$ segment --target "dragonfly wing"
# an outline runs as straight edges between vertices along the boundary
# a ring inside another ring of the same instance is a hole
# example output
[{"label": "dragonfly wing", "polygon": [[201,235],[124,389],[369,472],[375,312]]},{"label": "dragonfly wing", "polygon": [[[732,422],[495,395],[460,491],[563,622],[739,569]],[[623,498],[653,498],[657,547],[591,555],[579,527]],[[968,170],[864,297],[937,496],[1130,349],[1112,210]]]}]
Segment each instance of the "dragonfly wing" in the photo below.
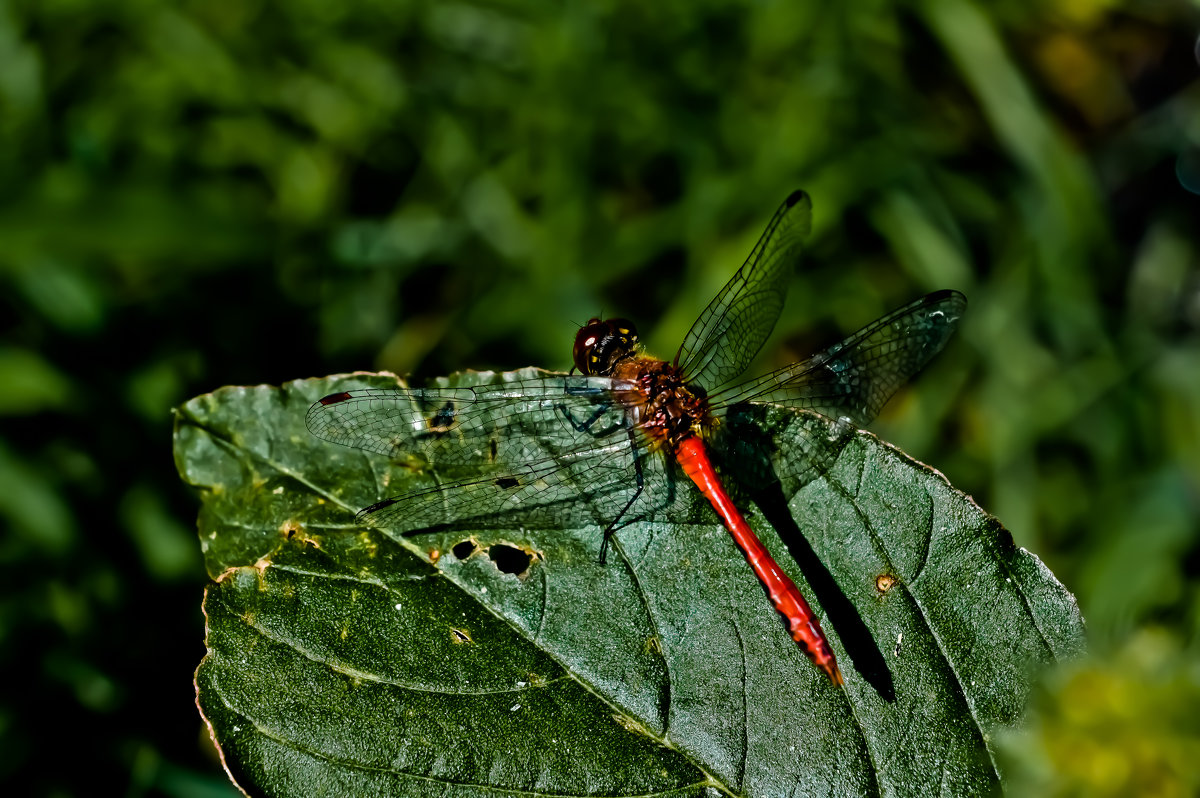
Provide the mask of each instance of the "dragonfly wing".
[{"label": "dragonfly wing", "polygon": [[311,433],[327,441],[383,455],[414,469],[435,472],[443,479],[467,479],[503,473],[567,453],[596,448],[598,439],[625,428],[624,410],[613,398],[614,381],[606,378],[559,375],[463,388],[430,388],[368,389],[331,394],[312,405],[305,419]]},{"label": "dragonfly wing", "polygon": [[360,522],[404,533],[450,528],[493,529],[521,526],[531,528],[568,528],[594,524],[604,525],[612,521],[612,508],[627,505],[636,488],[634,461],[635,453],[627,435],[608,437],[607,444],[554,459],[544,459],[483,478],[449,483],[388,498],[362,510],[357,517]]},{"label": "dragonfly wing", "polygon": [[727,407],[751,400],[764,401],[796,408],[812,409],[833,418],[847,417],[860,426],[869,423],[902,384],[915,374],[942,349],[955,330],[966,306],[966,298],[958,291],[944,290],[927,295],[881,318],[819,354],[723,392],[709,395],[714,407]]},{"label": "dragonfly wing", "polygon": [[737,483],[752,494],[780,482],[789,482],[792,489],[798,489],[827,470],[857,431],[855,425],[838,421],[816,412],[798,412],[773,404],[746,402],[731,406],[713,433],[713,450],[724,470],[734,476]]},{"label": "dragonfly wing", "polygon": [[685,379],[711,391],[728,383],[743,372],[760,349],[774,327],[783,308],[788,283],[802,243],[811,229],[811,200],[804,191],[795,191],[778,209],[746,261],[706,308],[690,329],[675,359]]},{"label": "dragonfly wing", "polygon": [[624,407],[615,401],[613,391],[631,388],[608,378],[559,375],[464,388],[429,388],[369,389],[331,394],[313,405],[305,418],[311,432],[324,440],[380,454],[439,483],[378,501],[358,514],[361,522],[402,532],[448,527],[560,526],[603,521],[603,513],[628,502],[628,497],[618,505],[612,495],[635,491],[634,458],[641,451],[629,434]]}]

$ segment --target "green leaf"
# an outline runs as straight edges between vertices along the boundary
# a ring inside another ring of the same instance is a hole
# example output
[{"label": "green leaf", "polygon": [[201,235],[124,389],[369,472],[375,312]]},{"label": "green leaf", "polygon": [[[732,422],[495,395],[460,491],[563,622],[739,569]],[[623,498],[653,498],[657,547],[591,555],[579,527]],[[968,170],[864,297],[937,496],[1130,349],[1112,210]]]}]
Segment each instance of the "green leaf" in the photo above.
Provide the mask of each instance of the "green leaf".
[{"label": "green leaf", "polygon": [[[200,536],[213,583],[205,595],[208,652],[196,673],[198,699],[231,775],[245,790],[261,795],[979,795],[999,783],[992,734],[1020,718],[1035,666],[1072,657],[1083,648],[1083,621],[1073,598],[1032,554],[1015,547],[1007,531],[937,473],[870,435],[806,412],[761,406],[732,415],[725,424],[739,442],[723,461],[726,471],[752,473],[754,452],[803,449],[816,455],[825,471],[805,484],[784,479],[744,502],[751,525],[813,603],[842,666],[846,688],[834,688],[793,643],[727,534],[697,496],[690,520],[650,518],[622,527],[608,565],[597,563],[601,528],[458,530],[396,537],[355,524],[354,512],[427,476],[378,456],[317,441],[304,427],[305,411],[320,396],[349,389],[397,387],[391,376],[358,374],[270,387],[228,388],[194,399],[178,410],[174,454],[183,479],[201,490]],[[541,371],[460,374],[441,383],[462,386],[537,376]]]}]

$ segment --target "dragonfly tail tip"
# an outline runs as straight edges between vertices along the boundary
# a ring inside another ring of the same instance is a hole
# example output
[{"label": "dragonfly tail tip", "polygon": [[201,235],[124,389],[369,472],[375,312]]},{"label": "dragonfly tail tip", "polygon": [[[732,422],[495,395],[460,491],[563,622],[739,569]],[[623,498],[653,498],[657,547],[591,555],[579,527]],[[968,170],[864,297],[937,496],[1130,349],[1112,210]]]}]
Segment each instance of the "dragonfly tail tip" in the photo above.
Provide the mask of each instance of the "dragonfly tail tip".
[{"label": "dragonfly tail tip", "polygon": [[833,661],[819,665],[820,669],[826,673],[835,686],[844,686],[844,679],[836,663]]}]

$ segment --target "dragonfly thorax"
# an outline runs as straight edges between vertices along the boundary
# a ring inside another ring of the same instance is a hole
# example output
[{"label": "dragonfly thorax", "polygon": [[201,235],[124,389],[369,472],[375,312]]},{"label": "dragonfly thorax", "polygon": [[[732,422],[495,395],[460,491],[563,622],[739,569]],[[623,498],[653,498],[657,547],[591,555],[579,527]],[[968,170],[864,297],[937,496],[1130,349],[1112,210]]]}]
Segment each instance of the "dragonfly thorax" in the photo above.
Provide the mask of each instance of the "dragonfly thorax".
[{"label": "dragonfly thorax", "polygon": [[634,357],[620,361],[611,376],[621,384],[631,384],[637,387],[620,392],[622,401],[626,404],[635,424],[657,444],[665,444],[672,452],[684,438],[703,434],[713,425],[708,403],[703,391],[686,383],[678,369],[667,362],[647,357]]},{"label": "dragonfly thorax", "polygon": [[619,362],[637,355],[639,339],[636,328],[631,321],[622,318],[606,319],[592,318],[577,333],[573,349],[573,359],[576,368],[585,375],[611,375]]}]

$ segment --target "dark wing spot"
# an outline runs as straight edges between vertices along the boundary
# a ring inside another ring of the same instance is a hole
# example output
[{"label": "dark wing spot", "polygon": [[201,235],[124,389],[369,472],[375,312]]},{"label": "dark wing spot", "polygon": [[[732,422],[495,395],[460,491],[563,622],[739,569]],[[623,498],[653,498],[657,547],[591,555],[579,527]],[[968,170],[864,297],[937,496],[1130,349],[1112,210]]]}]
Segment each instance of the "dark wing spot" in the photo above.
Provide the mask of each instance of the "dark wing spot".
[{"label": "dark wing spot", "polygon": [[439,432],[444,432],[449,430],[453,426],[456,416],[456,411],[452,402],[447,401],[446,404],[427,420],[427,424],[432,431]]},{"label": "dark wing spot", "polygon": [[342,402],[351,398],[351,394],[347,392],[341,392],[328,395],[319,400],[319,404],[326,406]]},{"label": "dark wing spot", "polygon": [[498,443],[494,438],[489,440],[490,448],[490,460],[494,462],[497,458],[498,454]]},{"label": "dark wing spot", "polygon": [[364,508],[357,513],[356,520],[361,520],[370,515],[380,510],[397,503],[398,499],[390,498],[381,501]]},{"label": "dark wing spot", "polygon": [[495,483],[498,487],[505,489],[511,489],[519,486],[519,480],[510,476],[508,477],[502,477],[496,480]]}]

